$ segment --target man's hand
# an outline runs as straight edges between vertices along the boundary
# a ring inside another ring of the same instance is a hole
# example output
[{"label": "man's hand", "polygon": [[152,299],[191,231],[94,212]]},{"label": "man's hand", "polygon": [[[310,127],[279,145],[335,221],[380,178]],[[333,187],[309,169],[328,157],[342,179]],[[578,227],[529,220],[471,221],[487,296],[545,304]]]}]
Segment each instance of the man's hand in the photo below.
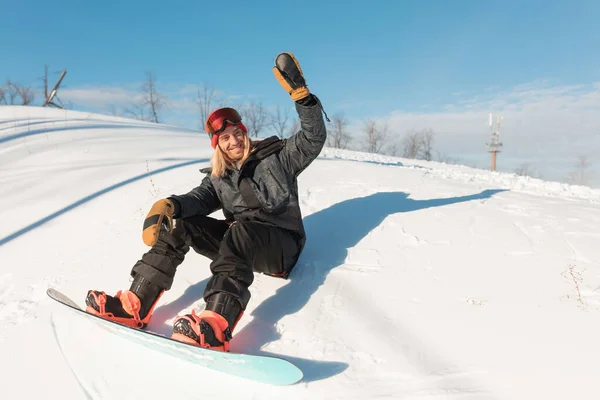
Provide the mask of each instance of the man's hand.
[{"label": "man's hand", "polygon": [[275,61],[275,65],[273,68],[273,73],[280,84],[286,91],[291,96],[292,100],[297,101],[305,98],[311,94],[306,84],[300,65],[292,53],[285,52],[278,55]]},{"label": "man's hand", "polygon": [[153,204],[152,208],[145,218],[142,237],[145,244],[149,246],[153,246],[156,244],[161,228],[166,230],[171,233],[173,230],[173,214],[175,210],[173,203],[167,199],[161,199]]}]

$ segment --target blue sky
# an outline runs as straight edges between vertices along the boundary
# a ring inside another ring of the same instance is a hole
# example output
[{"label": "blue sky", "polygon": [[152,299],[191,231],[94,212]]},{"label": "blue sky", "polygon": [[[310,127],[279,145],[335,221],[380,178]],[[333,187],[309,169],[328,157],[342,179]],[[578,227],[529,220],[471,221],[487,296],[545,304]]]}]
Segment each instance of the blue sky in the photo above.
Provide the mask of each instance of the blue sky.
[{"label": "blue sky", "polygon": [[[146,71],[152,71],[165,91],[172,97],[188,96],[195,84],[208,84],[235,99],[255,98],[269,105],[289,105],[289,100],[272,76],[273,59],[279,52],[290,51],[296,54],[303,67],[310,88],[321,97],[328,113],[343,112],[352,119],[385,118],[398,113],[445,113],[451,110],[459,112],[475,108],[483,113],[482,132],[486,131],[487,111],[503,112],[507,102],[493,110],[488,105],[533,84],[536,91],[583,85],[583,93],[597,92],[596,82],[600,82],[600,1],[347,1],[341,2],[308,0],[299,2],[234,1],[222,2],[106,1],[100,2],[66,1],[58,2],[1,0],[0,49],[3,55],[0,65],[0,79],[8,78],[40,88],[44,64],[48,64],[52,73],[67,68],[64,90],[87,89],[91,97],[98,88],[123,88],[131,91],[138,87]],[[69,99],[76,109],[101,108],[99,104],[80,95]],[[167,119],[176,120],[178,101],[164,111]],[[198,125],[178,115],[183,124]]]}]

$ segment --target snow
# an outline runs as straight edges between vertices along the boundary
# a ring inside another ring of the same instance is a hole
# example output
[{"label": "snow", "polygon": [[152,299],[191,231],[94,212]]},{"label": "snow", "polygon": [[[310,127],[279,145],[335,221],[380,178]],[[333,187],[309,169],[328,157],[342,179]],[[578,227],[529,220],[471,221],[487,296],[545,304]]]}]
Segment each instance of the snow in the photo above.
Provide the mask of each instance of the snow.
[{"label": "snow", "polygon": [[[205,369],[138,346],[65,313],[44,295],[48,287],[56,288],[82,304],[87,289],[101,289],[111,293],[129,286],[129,270],[147,249],[140,238],[143,219],[153,202],[170,194],[187,192],[203,178],[198,170],[207,165],[212,150],[204,133],[179,128],[74,111],[8,106],[0,107],[0,328],[1,389],[3,398],[118,399],[180,398],[329,399],[596,399],[600,332],[600,190],[451,165],[328,149],[299,177],[300,197],[308,238],[305,250],[289,281],[258,275],[251,287],[252,298],[232,340],[232,351],[279,355],[301,366],[306,377],[298,385],[271,387]],[[203,306],[202,291],[210,275],[208,259],[191,252],[179,269],[173,288],[164,295],[149,328],[168,335],[175,315]]]}]

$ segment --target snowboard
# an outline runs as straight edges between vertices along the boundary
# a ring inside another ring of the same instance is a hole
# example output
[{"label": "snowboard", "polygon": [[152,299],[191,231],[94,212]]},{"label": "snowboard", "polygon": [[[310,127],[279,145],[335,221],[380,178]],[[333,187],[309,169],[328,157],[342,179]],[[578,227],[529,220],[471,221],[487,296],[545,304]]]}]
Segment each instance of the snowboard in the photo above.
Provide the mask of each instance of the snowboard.
[{"label": "snowboard", "polygon": [[303,379],[303,372],[296,366],[287,360],[272,356],[266,356],[216,351],[180,342],[154,332],[132,328],[122,324],[104,319],[95,315],[88,313],[68,297],[55,289],[49,288],[46,294],[52,299],[75,315],[89,320],[115,335],[127,339],[151,349],[200,366],[250,380],[273,385],[291,385]]}]

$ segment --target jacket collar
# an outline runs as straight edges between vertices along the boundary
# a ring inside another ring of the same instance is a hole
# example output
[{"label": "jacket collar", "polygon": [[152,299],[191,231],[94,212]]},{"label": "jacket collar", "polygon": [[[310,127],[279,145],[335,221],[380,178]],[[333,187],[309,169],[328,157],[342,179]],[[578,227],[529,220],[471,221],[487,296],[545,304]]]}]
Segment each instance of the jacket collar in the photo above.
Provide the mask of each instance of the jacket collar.
[{"label": "jacket collar", "polygon": [[270,155],[279,151],[284,146],[284,142],[276,136],[272,136],[263,140],[252,142],[251,146],[255,147],[246,161],[246,162],[251,159],[261,159],[265,158]]},{"label": "jacket collar", "polygon": [[[251,146],[253,147],[253,150],[242,166],[240,167],[240,171],[245,165],[254,160],[260,160],[265,158],[272,154],[276,153],[282,149],[285,143],[284,141],[276,136],[272,136],[265,139],[251,142]],[[200,170],[202,173],[211,174],[212,168],[208,167]],[[227,168],[225,172],[226,174],[230,174],[235,171],[231,168]]]}]

